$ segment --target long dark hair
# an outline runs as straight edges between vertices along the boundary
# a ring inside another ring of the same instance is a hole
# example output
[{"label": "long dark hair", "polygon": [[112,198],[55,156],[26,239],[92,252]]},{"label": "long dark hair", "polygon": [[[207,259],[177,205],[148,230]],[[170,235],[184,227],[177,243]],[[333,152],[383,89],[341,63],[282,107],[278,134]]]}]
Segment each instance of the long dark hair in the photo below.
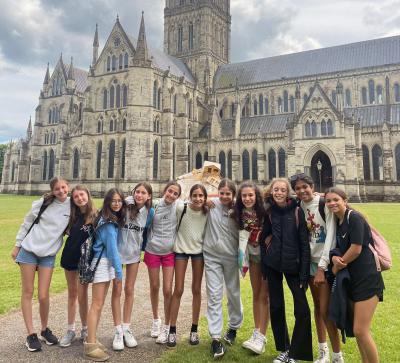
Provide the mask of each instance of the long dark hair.
[{"label": "long dark hair", "polygon": [[[125,223],[126,209],[126,204],[123,193],[120,189],[116,188],[111,188],[106,194],[104,198],[103,205],[102,209],[100,210],[99,215],[97,219],[97,224],[101,216],[105,221],[110,221],[116,223],[119,227],[123,227]],[[118,194],[122,201],[122,205],[120,210],[116,213],[111,209],[111,205],[114,194]]]},{"label": "long dark hair", "polygon": [[256,213],[260,226],[262,225],[265,212],[262,195],[260,190],[255,183],[248,181],[244,181],[240,186],[238,190],[237,196],[234,209],[235,209],[235,217],[239,227],[239,229],[244,229],[244,225],[242,217],[243,210],[245,207],[243,203],[242,197],[241,193],[244,188],[250,188],[254,190],[255,196],[256,198],[254,207],[253,207]]},{"label": "long dark hair", "polygon": [[80,209],[73,201],[73,193],[76,191],[84,191],[88,197],[88,201],[84,215],[84,222],[86,225],[93,224],[95,220],[97,215],[97,211],[94,205],[90,192],[86,186],[77,184],[71,191],[71,196],[70,200],[71,208],[69,223],[67,228],[68,232],[77,220],[79,215],[81,214]]},{"label": "long dark hair", "polygon": [[[134,197],[136,189],[141,186],[145,188],[148,193],[151,197],[150,199],[146,201],[145,205],[148,210],[151,208],[152,204],[152,194],[153,196],[152,188],[150,184],[146,182],[139,182],[134,188],[131,193],[133,197]],[[135,202],[134,204],[129,204],[127,207],[127,211],[128,215],[131,220],[135,219],[139,212],[139,209]]]},{"label": "long dark hair", "polygon": [[43,205],[47,206],[51,204],[56,198],[54,194],[53,195],[53,191],[58,182],[63,182],[68,185],[69,185],[68,181],[66,179],[59,177],[54,177],[49,181],[50,191],[45,193],[43,196],[44,201],[43,204]]},{"label": "long dark hair", "polygon": [[203,192],[205,199],[204,198],[204,203],[202,207],[202,210],[203,214],[207,214],[208,212],[208,208],[206,204],[207,199],[208,195],[205,187],[201,184],[194,184],[191,188],[189,194],[191,200],[192,195],[195,190],[199,189]]}]

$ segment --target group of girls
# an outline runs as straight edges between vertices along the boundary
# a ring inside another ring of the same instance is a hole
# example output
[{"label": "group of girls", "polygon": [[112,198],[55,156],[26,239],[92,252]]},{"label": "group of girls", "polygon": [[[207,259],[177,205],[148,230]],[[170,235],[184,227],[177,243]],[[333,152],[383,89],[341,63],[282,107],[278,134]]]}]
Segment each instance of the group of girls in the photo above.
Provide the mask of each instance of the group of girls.
[{"label": "group of girls", "polygon": [[[265,350],[267,326],[270,318],[276,348],[279,352],[273,363],[312,361],[311,315],[306,296],[307,286],[311,289],[319,348],[317,363],[330,362],[329,349],[326,340],[326,330],[332,343],[332,363],[343,363],[338,330],[327,317],[332,280],[327,277],[328,266],[332,266],[333,274],[347,267],[351,277],[350,297],[354,303],[354,331],[363,362],[378,362],[377,350],[370,333],[370,324],[378,301],[382,299],[384,285],[380,273],[372,268],[375,262],[367,247],[371,243],[367,222],[355,210],[350,216],[346,196],[339,188],[328,189],[324,202],[314,191],[312,179],[301,173],[289,179],[274,179],[262,194],[253,182],[244,182],[237,191],[233,181],[223,178],[218,187],[218,198],[208,198],[204,185],[196,184],[191,189],[187,203],[180,200],[181,186],[173,180],[165,186],[161,200],[154,200],[151,185],[145,182],[137,184],[128,198],[117,188],[110,189],[105,195],[102,208],[96,213],[89,190],[81,184],[75,187],[68,199],[68,182],[57,177],[50,182],[51,191],[33,205],[20,228],[12,256],[20,265],[22,286],[21,305],[28,336],[25,344],[30,351],[41,350],[41,343],[33,328],[31,300],[33,295],[35,272],[38,271],[38,290],[41,324],[40,339],[50,345],[59,343],[63,347],[69,346],[76,337],[75,319],[77,299],[82,326],[80,336],[84,343],[84,357],[102,362],[109,358],[105,346],[98,341],[96,334],[108,289],[112,281],[111,305],[115,331],[112,348],[117,351],[138,346],[131,327],[135,283],[142,249],[150,283],[150,299],[153,317],[150,334],[160,344],[173,348],[177,343],[177,321],[189,258],[192,266],[192,324],[189,335],[189,344],[199,345],[198,323],[200,314],[202,277],[204,271],[207,294],[207,317],[213,358],[221,358],[225,353],[225,344],[233,345],[243,320],[239,274],[239,236],[244,234],[247,241],[246,253],[253,296],[254,331],[242,346],[260,355]],[[56,253],[61,249],[64,232],[68,235],[61,258],[68,286],[68,328],[60,342],[48,327],[49,289]],[[88,302],[88,285],[79,285],[77,272],[81,245],[90,235],[94,237],[92,266],[95,270],[90,309]],[[295,323],[291,339],[287,328],[283,287],[283,275],[293,296]],[[228,302],[228,327],[224,335],[222,307],[224,284]],[[160,269],[162,278],[164,322],[159,317]],[[331,258],[330,251],[336,247],[341,251]],[[291,186],[298,197],[291,197]],[[121,312],[122,289],[125,294]],[[126,268],[123,283],[123,264]]]}]

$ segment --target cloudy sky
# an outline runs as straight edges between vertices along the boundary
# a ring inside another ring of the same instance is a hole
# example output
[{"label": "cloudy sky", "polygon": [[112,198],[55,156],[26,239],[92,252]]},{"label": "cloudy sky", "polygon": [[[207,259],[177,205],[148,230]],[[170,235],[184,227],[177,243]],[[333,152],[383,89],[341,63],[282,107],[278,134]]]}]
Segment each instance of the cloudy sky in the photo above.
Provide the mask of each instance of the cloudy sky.
[{"label": "cloudy sky", "polygon": [[[163,34],[163,9],[165,0],[20,0],[16,1],[0,0],[0,143],[19,137],[24,135],[29,117],[34,114],[47,63],[53,68],[62,51],[64,60],[68,61],[73,56],[75,65],[87,70],[91,60],[93,36],[96,22],[99,24],[100,48],[104,43],[118,14],[122,25],[128,33],[137,36],[141,12],[145,11],[147,38],[152,47],[162,48]],[[333,1],[309,0],[231,0],[232,26],[232,44],[231,61],[235,62],[323,47],[400,34],[400,11],[399,0],[339,0]]]}]

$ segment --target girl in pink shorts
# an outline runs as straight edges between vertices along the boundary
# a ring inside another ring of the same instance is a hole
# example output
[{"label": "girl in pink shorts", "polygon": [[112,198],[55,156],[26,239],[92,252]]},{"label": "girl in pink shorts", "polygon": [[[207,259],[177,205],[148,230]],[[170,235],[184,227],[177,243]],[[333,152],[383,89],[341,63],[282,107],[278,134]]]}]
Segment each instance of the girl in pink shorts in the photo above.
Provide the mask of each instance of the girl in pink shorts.
[{"label": "girl in pink shorts", "polygon": [[[145,250],[144,261],[148,268],[149,279],[150,283],[150,294],[153,316],[153,321],[151,331],[151,336],[157,338],[156,343],[165,344],[167,341],[169,330],[170,310],[170,306],[172,294],[172,286],[174,271],[174,255],[173,250],[177,224],[176,209],[176,202],[181,193],[181,187],[176,181],[170,181],[164,189],[163,197],[155,207],[155,212],[151,227],[149,231],[148,241]],[[165,323],[163,328],[161,328],[161,320],[158,313],[160,278],[160,267],[162,267],[163,283],[164,311]]]}]

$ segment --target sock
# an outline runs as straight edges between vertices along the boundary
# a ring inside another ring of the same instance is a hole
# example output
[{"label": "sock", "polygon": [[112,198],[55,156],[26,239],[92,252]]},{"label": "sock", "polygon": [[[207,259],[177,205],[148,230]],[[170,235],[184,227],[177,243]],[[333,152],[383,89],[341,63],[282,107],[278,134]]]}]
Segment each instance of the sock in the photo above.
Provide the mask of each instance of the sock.
[{"label": "sock", "polygon": [[196,324],[192,324],[191,328],[191,332],[197,332],[198,330],[198,325]]},{"label": "sock", "polygon": [[87,325],[82,325],[82,328],[80,329],[85,330],[87,331],[88,328]]},{"label": "sock", "polygon": [[170,326],[169,329],[169,333],[172,334],[176,334],[176,326]]},{"label": "sock", "polygon": [[130,330],[130,324],[128,323],[123,323],[122,326],[122,330],[125,332],[129,330]]},{"label": "sock", "polygon": [[320,343],[319,341],[318,345],[319,349],[323,350],[327,350],[328,348],[327,342],[324,342]]},{"label": "sock", "polygon": [[68,330],[73,331],[75,331],[75,323],[71,324],[68,324]]},{"label": "sock", "polygon": [[340,358],[342,357],[342,353],[340,350],[339,352],[335,353],[337,352],[332,352],[332,359],[336,358]]},{"label": "sock", "polygon": [[116,333],[117,331],[119,334],[123,334],[122,325],[119,325],[115,326]]}]

